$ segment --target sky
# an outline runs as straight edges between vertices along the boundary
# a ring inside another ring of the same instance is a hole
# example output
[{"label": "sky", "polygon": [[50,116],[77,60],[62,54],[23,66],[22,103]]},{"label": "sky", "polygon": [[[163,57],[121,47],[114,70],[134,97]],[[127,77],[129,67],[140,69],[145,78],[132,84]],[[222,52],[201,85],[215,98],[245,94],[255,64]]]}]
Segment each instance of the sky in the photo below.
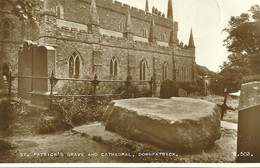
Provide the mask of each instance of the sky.
[{"label": "sky", "polygon": [[[226,47],[223,46],[223,40],[227,37],[228,33],[221,31],[228,26],[228,22],[231,16],[238,16],[242,13],[248,11],[252,5],[259,4],[260,6],[260,0],[172,0],[173,4],[173,10],[174,20],[179,23],[178,39],[184,42],[184,44],[188,44],[190,32],[190,30],[192,27],[196,49],[196,63],[200,65],[205,66],[209,69],[216,72],[220,70],[220,66],[223,62],[227,60],[228,53]],[[149,0],[149,9],[151,13],[152,7],[155,6],[159,10],[167,15],[168,0]],[[116,0],[144,10],[145,8],[145,0]]]}]

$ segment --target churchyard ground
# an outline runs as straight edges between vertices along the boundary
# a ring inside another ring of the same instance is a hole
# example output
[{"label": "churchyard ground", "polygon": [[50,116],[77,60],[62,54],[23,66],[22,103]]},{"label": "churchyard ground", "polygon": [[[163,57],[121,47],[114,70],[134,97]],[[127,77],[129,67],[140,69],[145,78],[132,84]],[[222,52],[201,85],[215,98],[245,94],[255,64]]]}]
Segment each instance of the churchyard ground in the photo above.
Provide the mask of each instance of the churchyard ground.
[{"label": "churchyard ground", "polygon": [[[222,137],[214,143],[209,149],[186,154],[180,154],[174,153],[174,157],[172,151],[167,151],[148,145],[129,140],[118,135],[112,138],[117,139],[114,141],[108,141],[109,137],[94,137],[69,130],[56,132],[49,134],[41,134],[37,133],[35,125],[38,117],[37,113],[20,111],[16,111],[13,120],[16,120],[9,129],[10,132],[1,133],[1,141],[10,142],[14,148],[7,150],[1,150],[0,155],[0,162],[5,163],[142,163],[156,162],[177,163],[234,163],[236,158],[235,158],[237,135],[237,131],[234,129],[222,128]],[[224,121],[235,123],[237,122],[237,110],[233,111],[228,111],[224,118]],[[202,97],[196,97],[214,102],[219,104],[223,103],[223,97],[217,96],[204,96]],[[236,109],[238,105],[238,99],[230,98],[229,96],[227,103],[230,106]],[[163,152],[168,153],[172,156],[143,156],[148,153],[161,153]],[[108,156],[110,153],[124,153],[131,156]],[[94,131],[99,131],[100,127],[93,127]],[[45,156],[56,153],[54,154],[58,156]]]}]

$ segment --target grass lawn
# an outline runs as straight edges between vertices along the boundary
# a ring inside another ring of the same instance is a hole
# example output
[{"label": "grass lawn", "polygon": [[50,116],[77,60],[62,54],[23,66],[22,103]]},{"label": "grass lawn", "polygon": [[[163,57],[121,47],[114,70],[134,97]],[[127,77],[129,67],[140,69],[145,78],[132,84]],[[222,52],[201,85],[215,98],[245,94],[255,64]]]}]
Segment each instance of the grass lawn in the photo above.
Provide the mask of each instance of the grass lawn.
[{"label": "grass lawn", "polygon": [[[237,123],[238,121],[238,112],[239,98],[235,98],[230,96],[228,96],[227,101],[227,105],[232,108],[236,110],[232,111],[234,110],[227,110],[227,112],[224,116],[223,120],[226,121],[234,123]],[[209,96],[197,96],[193,98],[198,98],[210,101],[211,102],[215,103],[220,105],[223,104],[224,98],[223,96],[211,95],[207,95]]]}]

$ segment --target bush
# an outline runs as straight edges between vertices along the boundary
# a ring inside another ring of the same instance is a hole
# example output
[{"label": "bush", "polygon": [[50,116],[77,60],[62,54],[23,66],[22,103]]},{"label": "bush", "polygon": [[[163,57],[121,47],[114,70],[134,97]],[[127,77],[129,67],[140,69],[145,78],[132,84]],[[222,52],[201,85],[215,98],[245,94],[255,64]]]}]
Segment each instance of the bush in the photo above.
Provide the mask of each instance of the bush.
[{"label": "bush", "polygon": [[38,133],[44,133],[42,134],[50,133],[54,132],[58,130],[60,130],[62,129],[58,126],[60,126],[60,122],[58,118],[53,116],[49,116],[43,113],[41,113],[41,115],[37,121],[36,129],[40,132]]},{"label": "bush", "polygon": [[[48,116],[43,116],[39,121],[40,125],[46,125],[38,129],[43,133],[48,133],[54,131],[56,127],[61,127],[65,129],[74,127],[76,125],[84,124],[95,121],[101,121],[106,108],[110,101],[117,98],[125,98],[125,84],[122,82],[101,82],[96,89],[96,95],[94,103],[91,96],[93,92],[93,88],[91,83],[87,82],[67,82],[60,87],[57,94],[68,95],[91,95],[87,98],[67,97],[60,99],[56,98],[53,102],[53,112],[55,119],[47,120]],[[135,97],[146,96],[150,95],[149,84],[138,84],[132,83],[129,87],[128,93],[128,97]],[[97,96],[100,95],[105,95],[107,94],[117,94],[123,96]],[[56,125],[58,122],[59,126]]]},{"label": "bush", "polygon": [[68,99],[64,99],[56,100],[53,105],[54,109],[54,113],[55,117],[59,119],[59,121],[65,128],[69,128],[73,127],[77,125],[88,123],[94,121],[100,121],[103,115],[102,107],[103,109],[103,107],[100,101],[97,100],[95,105],[90,99],[84,98],[85,99],[80,99],[70,98],[72,99],[66,98]]},{"label": "bush", "polygon": [[161,84],[160,89],[160,98],[168,99],[172,97],[176,97],[180,96],[178,94],[178,89],[177,85],[174,81],[167,79],[168,80],[164,80]]},{"label": "bush", "polygon": [[9,131],[12,131],[11,127],[14,121],[15,110],[17,110],[18,103],[13,101],[11,101],[7,99],[0,99],[0,132],[3,136],[3,134],[7,134],[12,133]]}]

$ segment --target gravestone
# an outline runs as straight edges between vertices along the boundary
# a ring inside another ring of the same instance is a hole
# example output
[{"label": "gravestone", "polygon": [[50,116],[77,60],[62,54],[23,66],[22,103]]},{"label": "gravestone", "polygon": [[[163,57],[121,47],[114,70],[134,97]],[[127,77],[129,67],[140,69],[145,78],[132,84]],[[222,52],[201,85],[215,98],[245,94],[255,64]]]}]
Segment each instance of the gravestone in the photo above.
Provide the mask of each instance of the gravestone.
[{"label": "gravestone", "polygon": [[241,110],[238,113],[238,123],[237,152],[237,162],[242,163],[256,163],[254,162],[260,163],[260,103],[259,105],[253,106],[252,107]]},{"label": "gravestone", "polygon": [[48,106],[48,97],[50,94],[49,79],[44,79],[32,78],[35,77],[50,77],[51,72],[55,70],[55,49],[50,46],[39,46],[35,43],[29,41],[25,41],[22,48],[19,53],[18,64],[18,77],[19,75],[18,84],[18,97],[27,100],[31,101],[32,104],[43,106]]}]

